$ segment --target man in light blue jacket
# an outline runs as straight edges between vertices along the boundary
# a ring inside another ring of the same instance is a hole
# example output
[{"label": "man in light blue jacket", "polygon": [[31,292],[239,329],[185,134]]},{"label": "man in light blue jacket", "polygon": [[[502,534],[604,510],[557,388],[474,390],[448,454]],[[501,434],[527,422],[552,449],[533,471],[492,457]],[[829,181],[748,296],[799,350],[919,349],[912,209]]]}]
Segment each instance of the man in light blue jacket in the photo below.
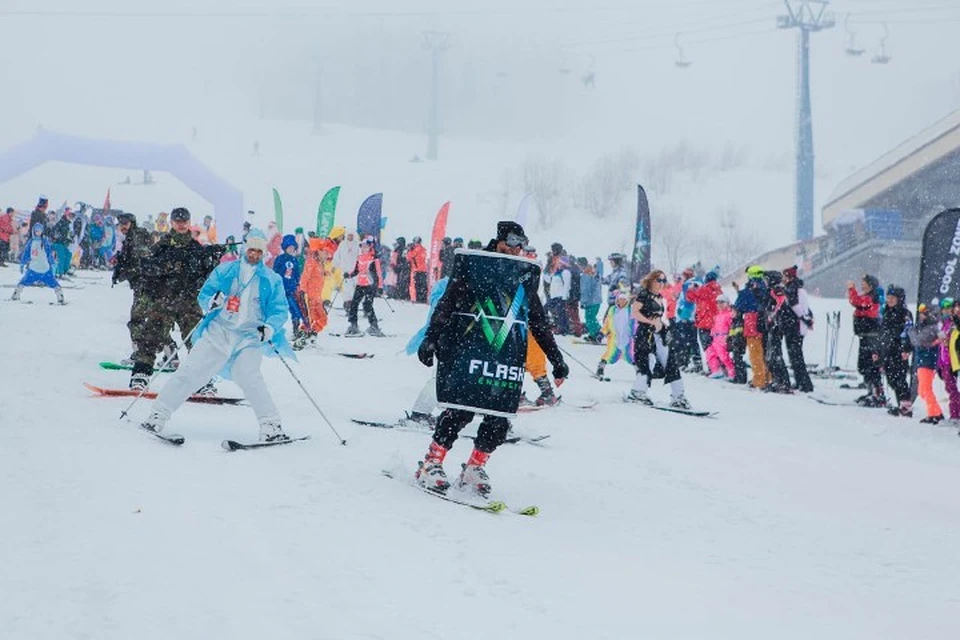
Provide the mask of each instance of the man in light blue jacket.
[{"label": "man in light blue jacket", "polygon": [[260,369],[263,354],[273,356],[276,352],[295,358],[282,328],[290,315],[282,279],[261,261],[268,242],[258,229],[248,233],[243,259],[218,266],[206,280],[198,296],[200,308],[208,310],[195,331],[193,339],[194,347],[175,373],[161,390],[146,421],[141,424],[144,429],[160,433],[173,412],[185,402],[192,392],[217,373],[236,382],[242,389],[259,422],[261,442],[275,442],[289,439],[282,429],[279,413],[265,384]]}]

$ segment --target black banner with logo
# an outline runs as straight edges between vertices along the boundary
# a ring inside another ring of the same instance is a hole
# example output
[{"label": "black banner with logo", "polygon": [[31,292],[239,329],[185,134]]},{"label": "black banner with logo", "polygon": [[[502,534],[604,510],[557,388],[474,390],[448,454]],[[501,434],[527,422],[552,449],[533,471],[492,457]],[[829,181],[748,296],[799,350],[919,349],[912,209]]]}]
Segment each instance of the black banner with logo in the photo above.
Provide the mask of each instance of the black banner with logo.
[{"label": "black banner with logo", "polygon": [[437,394],[440,407],[460,409],[496,416],[511,417],[516,414],[524,378],[528,333],[527,324],[530,296],[536,296],[540,279],[540,267],[529,259],[484,251],[456,250],[449,290],[467,291],[465,296],[458,295],[457,306],[447,327],[443,329],[442,348],[438,351]]},{"label": "black banner with logo", "polygon": [[924,233],[920,265],[920,273],[918,291],[918,303],[923,302],[929,304],[935,299],[940,300],[949,297],[955,299],[960,298],[960,209],[955,208],[946,210],[934,217],[928,224]]},{"label": "black banner with logo", "polygon": [[638,199],[634,246],[631,261],[631,283],[639,283],[651,270],[651,227],[649,203],[644,188],[638,184]]}]

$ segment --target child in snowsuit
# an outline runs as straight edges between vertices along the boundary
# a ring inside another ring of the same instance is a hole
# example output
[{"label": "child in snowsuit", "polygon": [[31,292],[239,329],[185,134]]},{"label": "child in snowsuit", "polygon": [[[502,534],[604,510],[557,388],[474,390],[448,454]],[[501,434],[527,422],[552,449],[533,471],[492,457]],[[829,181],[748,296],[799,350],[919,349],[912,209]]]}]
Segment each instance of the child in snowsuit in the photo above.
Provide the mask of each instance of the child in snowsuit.
[{"label": "child in snowsuit", "polygon": [[292,322],[294,339],[299,338],[302,318],[297,298],[297,292],[301,277],[301,269],[296,255],[297,245],[295,236],[287,235],[282,238],[281,248],[283,253],[275,259],[272,268],[281,278]]},{"label": "child in snowsuit", "polygon": [[960,390],[957,385],[956,372],[953,368],[950,345],[956,342],[957,336],[957,331],[954,321],[954,309],[957,308],[954,300],[946,297],[941,303],[942,317],[939,336],[940,344],[937,365],[938,372],[945,385],[949,398],[950,422],[960,422]]},{"label": "child in snowsuit", "polygon": [[917,323],[906,332],[914,349],[914,360],[917,372],[918,394],[925,402],[927,416],[919,422],[936,425],[943,420],[943,413],[933,389],[933,380],[936,374],[937,364],[940,349],[939,328],[940,321],[937,306],[929,307],[922,302],[918,307]]},{"label": "child in snowsuit", "polygon": [[323,302],[323,295],[325,280],[325,267],[327,262],[336,249],[330,240],[318,238],[310,238],[308,246],[308,252],[303,273],[300,279],[300,294],[303,300],[306,315],[304,319],[305,331],[308,335],[315,335],[325,328],[328,318]]},{"label": "child in snowsuit", "polygon": [[636,321],[631,317],[630,296],[626,291],[620,290],[616,296],[614,305],[608,310],[601,331],[607,340],[607,346],[604,354],[601,358],[596,371],[597,378],[603,378],[606,365],[616,363],[622,358],[630,365],[634,365],[634,342],[636,330]]},{"label": "child in snowsuit", "polygon": [[54,289],[58,304],[65,304],[62,290],[54,275],[54,270],[56,263],[50,242],[43,236],[44,226],[40,223],[35,223],[32,230],[32,236],[26,241],[21,258],[21,272],[24,274],[18,284],[10,300],[19,300],[24,287],[42,284]]},{"label": "child in snowsuit", "polygon": [[716,300],[717,310],[714,316],[711,332],[712,340],[705,353],[712,378],[719,379],[724,377],[724,370],[727,378],[731,379],[735,377],[734,365],[727,348],[727,341],[733,321],[733,313],[729,300],[726,296],[721,295]]}]

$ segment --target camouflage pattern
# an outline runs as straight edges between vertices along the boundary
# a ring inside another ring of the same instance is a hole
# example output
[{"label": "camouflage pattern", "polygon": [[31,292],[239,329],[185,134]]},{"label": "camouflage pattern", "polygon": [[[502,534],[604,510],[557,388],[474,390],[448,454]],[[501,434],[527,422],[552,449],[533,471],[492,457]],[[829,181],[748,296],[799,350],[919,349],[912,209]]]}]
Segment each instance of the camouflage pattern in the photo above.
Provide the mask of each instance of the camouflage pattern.
[{"label": "camouflage pattern", "polygon": [[197,299],[199,292],[207,276],[218,263],[224,249],[221,245],[201,246],[189,233],[179,234],[170,230],[154,245],[149,255],[139,260],[139,275],[128,325],[135,348],[132,358],[142,369],[152,368],[157,354],[171,342],[170,334],[176,324],[184,339],[203,317]]}]

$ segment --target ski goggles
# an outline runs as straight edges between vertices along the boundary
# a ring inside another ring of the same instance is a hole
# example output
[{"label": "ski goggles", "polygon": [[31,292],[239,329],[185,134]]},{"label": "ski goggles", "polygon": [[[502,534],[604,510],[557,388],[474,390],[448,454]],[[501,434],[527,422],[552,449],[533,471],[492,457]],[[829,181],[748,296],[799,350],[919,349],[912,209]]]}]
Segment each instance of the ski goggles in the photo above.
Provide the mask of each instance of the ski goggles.
[{"label": "ski goggles", "polygon": [[527,244],[528,240],[525,236],[518,234],[512,233],[508,233],[504,241],[508,247],[513,248],[525,248]]}]

